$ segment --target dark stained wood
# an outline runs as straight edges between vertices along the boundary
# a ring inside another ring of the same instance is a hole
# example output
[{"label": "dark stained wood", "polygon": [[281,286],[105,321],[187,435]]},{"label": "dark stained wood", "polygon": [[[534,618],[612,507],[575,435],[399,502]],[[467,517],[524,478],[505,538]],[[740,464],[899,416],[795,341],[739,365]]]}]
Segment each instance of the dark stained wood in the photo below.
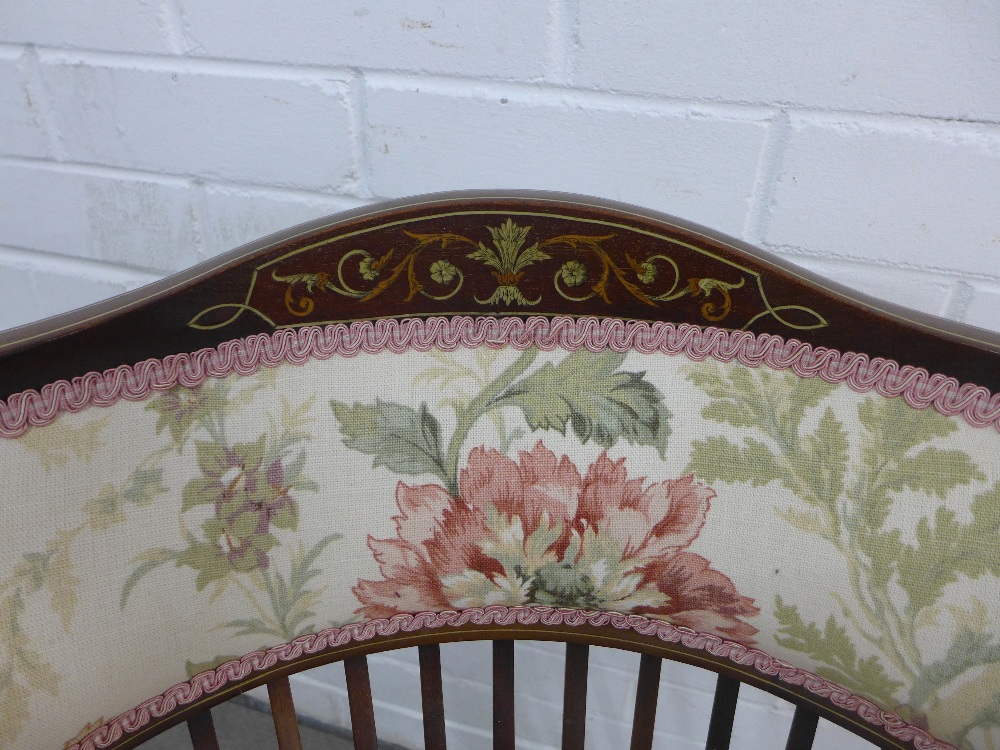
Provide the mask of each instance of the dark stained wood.
[{"label": "dark stained wood", "polygon": [[419,657],[425,750],[446,750],[446,732],[441,669],[440,648],[436,643],[418,647]]},{"label": "dark stained wood", "polygon": [[562,750],[583,750],[584,746],[587,708],[587,681],[589,665],[589,646],[585,644],[569,643],[566,647],[562,739]]},{"label": "dark stained wood", "polygon": [[[1000,390],[1000,336],[883,303],[822,279],[736,239],[653,211],[594,199],[538,193],[465,193],[412,198],[320,220],[251,244],[181,274],[98,305],[0,334],[0,398],[45,384],[151,358],[192,351],[277,327],[363,319],[440,315],[538,315],[607,316],[640,320],[660,320],[771,333],[845,351],[862,351]],[[509,221],[531,229],[526,242],[538,242],[548,257],[525,268],[520,278],[494,276],[484,264],[467,256],[474,243],[494,244],[489,231]],[[521,299],[493,297],[500,283],[517,290]],[[324,283],[307,293],[301,274],[312,274]],[[445,269],[429,270],[437,260],[451,264]],[[598,281],[614,263],[606,285]],[[817,328],[798,327],[819,321],[826,324]],[[576,276],[562,270],[570,263]]]},{"label": "dark stained wood", "polygon": [[367,660],[365,656],[355,656],[344,660],[355,750],[377,750],[377,736]]},{"label": "dark stained wood", "polygon": [[719,675],[717,682],[706,745],[706,750],[729,750],[731,738],[739,691],[739,681],[724,675]]},{"label": "dark stained wood", "polygon": [[794,712],[793,719],[786,744],[785,750],[811,750],[815,735],[819,718],[817,714],[799,705]]},{"label": "dark stained wood", "polygon": [[494,737],[493,742],[494,750],[515,750],[515,721],[514,640],[494,640],[493,645],[493,709]]},{"label": "dark stained wood", "polygon": [[648,750],[652,748],[662,661],[660,657],[644,654],[641,658],[636,693],[636,698],[630,750]]},{"label": "dark stained wood", "polygon": [[267,687],[273,722],[275,727],[279,750],[302,750],[300,735],[290,685],[287,677],[280,677],[267,683]]},{"label": "dark stained wood", "polygon": [[206,710],[188,719],[187,723],[194,750],[220,750],[210,709]]}]

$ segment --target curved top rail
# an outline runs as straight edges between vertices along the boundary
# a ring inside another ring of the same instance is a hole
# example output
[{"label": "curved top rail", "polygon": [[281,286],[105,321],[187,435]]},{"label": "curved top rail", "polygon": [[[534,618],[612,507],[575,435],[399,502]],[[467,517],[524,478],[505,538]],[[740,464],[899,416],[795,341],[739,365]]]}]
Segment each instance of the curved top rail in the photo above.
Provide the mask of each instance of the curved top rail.
[{"label": "curved top rail", "polygon": [[1000,389],[1000,335],[888,304],[823,279],[739,240],[664,214],[604,200],[554,193],[494,191],[427,195],[366,207],[312,222],[263,238],[171,277],[103,302],[0,334],[0,360],[4,373],[1,397],[120,365],[216,346],[221,342],[275,329],[357,320],[460,315],[535,316],[594,316],[693,324],[777,335],[843,351],[855,351],[940,373],[996,391]]}]

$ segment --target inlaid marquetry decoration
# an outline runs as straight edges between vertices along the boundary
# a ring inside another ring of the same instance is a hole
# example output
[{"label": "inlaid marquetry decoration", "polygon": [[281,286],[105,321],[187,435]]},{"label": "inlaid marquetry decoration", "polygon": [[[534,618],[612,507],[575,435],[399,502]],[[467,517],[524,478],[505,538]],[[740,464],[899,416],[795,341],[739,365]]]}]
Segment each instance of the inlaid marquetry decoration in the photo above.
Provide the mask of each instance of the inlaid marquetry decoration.
[{"label": "inlaid marquetry decoration", "polygon": [[667,318],[743,330],[765,317],[791,330],[811,330],[829,325],[821,313],[801,304],[773,304],[766,295],[763,274],[696,245],[622,224],[523,212],[481,211],[404,220],[323,239],[266,261],[254,269],[243,300],[217,304],[200,311],[188,324],[195,329],[210,330],[225,327],[249,312],[275,328],[338,322],[362,315],[444,315],[464,313],[606,314],[612,305],[632,307],[629,316]]}]

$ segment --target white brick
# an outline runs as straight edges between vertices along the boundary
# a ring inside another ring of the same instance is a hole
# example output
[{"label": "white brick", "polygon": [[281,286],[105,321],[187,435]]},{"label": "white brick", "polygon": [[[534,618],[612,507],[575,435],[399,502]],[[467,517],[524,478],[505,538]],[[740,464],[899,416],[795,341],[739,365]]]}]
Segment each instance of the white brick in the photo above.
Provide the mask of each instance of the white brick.
[{"label": "white brick", "polygon": [[286,6],[266,0],[231,0],[211,3],[184,0],[185,29],[196,54],[243,59],[383,69],[395,69],[525,79],[543,76],[546,56],[547,4],[530,0],[502,3],[474,3],[419,0],[402,4],[383,2],[332,3],[327,0],[298,1],[292,13]]},{"label": "white brick", "polygon": [[42,73],[50,88],[67,155],[70,160],[177,174],[311,188],[326,188],[343,183],[351,167],[350,120],[341,86],[333,81],[254,77],[231,74],[190,73],[56,63],[43,65]]},{"label": "white brick", "polygon": [[0,28],[0,41],[41,45],[120,51],[145,52],[169,52],[166,35],[161,26],[161,3],[157,0],[131,0],[127,2],[103,0],[48,0],[42,3],[6,3]]},{"label": "white brick", "polygon": [[204,188],[204,244],[209,257],[251,241],[298,224],[359,206],[363,203],[356,199],[313,194],[287,193],[211,185]]},{"label": "white brick", "polygon": [[810,121],[793,118],[791,136],[774,192],[771,216],[765,236],[766,243],[912,266],[996,274],[1000,271],[1000,221],[995,208],[1000,191],[1000,130],[976,133],[960,128],[880,129],[864,126]]},{"label": "white brick", "polygon": [[942,316],[950,294],[952,283],[949,278],[938,275],[907,270],[889,266],[878,266],[857,261],[823,260],[801,255],[795,255],[788,258],[791,262],[831,280],[873,297],[934,315]]},{"label": "white brick", "polygon": [[39,297],[40,317],[46,317],[71,310],[98,302],[143,285],[147,280],[140,277],[131,282],[118,279],[106,279],[100,271],[90,274],[84,273],[72,266],[64,270],[58,269],[38,269],[35,274]]},{"label": "white brick", "polygon": [[15,264],[0,254],[0,329],[5,329],[29,323],[45,316],[41,311],[39,296],[35,287],[35,280],[31,268],[25,264]]},{"label": "white brick", "polygon": [[532,188],[589,194],[631,202],[682,216],[732,233],[741,231],[767,126],[764,122],[723,121],[704,116],[650,112],[623,112],[516,99],[514,94],[489,98],[460,98],[415,91],[376,89],[369,93],[368,140],[372,190],[384,197],[448,189],[471,188]]},{"label": "white brick", "polygon": [[38,157],[48,155],[48,141],[37,99],[37,93],[32,92],[22,69],[22,59],[20,55],[0,52],[0,153],[11,155]]},{"label": "white brick", "polygon": [[579,45],[576,51],[574,84],[604,89],[654,93],[668,96],[748,102],[777,102],[814,107],[996,120],[1000,114],[997,83],[1000,78],[1000,57],[996,51],[996,5],[990,0],[910,2],[899,0],[874,3],[862,0],[804,5],[796,0],[749,3],[739,0],[719,0],[710,4],[667,2],[645,4],[641,11],[626,12],[614,0],[580,0]]},{"label": "white brick", "polygon": [[172,271],[181,270],[199,260],[192,207],[192,190],[184,182],[168,183],[137,179],[117,178],[23,166],[0,165],[0,243],[28,249],[118,263],[137,267]]},{"label": "white brick", "polygon": [[31,322],[103,300],[155,280],[155,276],[89,263],[38,256],[16,249],[0,248],[0,328],[6,328]]},{"label": "white brick", "polygon": [[964,322],[989,330],[1000,332],[1000,287],[982,287],[975,290],[964,317]]}]

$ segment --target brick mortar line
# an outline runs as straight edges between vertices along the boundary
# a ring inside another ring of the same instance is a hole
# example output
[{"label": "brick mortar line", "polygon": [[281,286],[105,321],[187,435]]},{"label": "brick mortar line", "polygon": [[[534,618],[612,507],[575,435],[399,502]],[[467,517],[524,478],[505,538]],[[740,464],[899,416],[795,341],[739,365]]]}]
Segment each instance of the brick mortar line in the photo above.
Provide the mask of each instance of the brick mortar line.
[{"label": "brick mortar line", "polygon": [[257,192],[263,194],[271,193],[289,197],[297,197],[303,200],[326,199],[345,200],[360,206],[372,201],[367,198],[362,198],[352,193],[323,191],[271,183],[256,183],[219,179],[206,179],[201,175],[180,172],[172,173],[72,161],[60,161],[49,158],[6,155],[0,154],[0,166],[34,169],[64,174],[72,174],[103,178],[151,182],[173,187],[194,187],[191,182],[197,182],[199,187],[216,187],[234,191]]},{"label": "brick mortar line", "polygon": [[179,56],[185,55],[189,50],[189,46],[184,29],[183,11],[178,0],[160,0],[160,11],[157,18],[163,22],[161,28],[166,38],[168,46]]},{"label": "brick mortar line", "polygon": [[1000,283],[1000,274],[993,275],[937,266],[924,266],[902,262],[884,260],[870,256],[857,256],[833,253],[826,251],[813,251],[794,246],[760,244],[761,249],[789,259],[794,257],[818,260],[845,261],[858,264],[911,272],[918,272],[945,276],[950,280],[963,280],[972,279],[996,283]]},{"label": "brick mortar line", "polygon": [[27,46],[21,58],[22,62],[21,73],[25,90],[33,99],[36,108],[38,124],[45,135],[48,153],[50,157],[57,160],[65,157],[66,152],[55,114],[55,106],[41,71],[41,66],[35,47]]},{"label": "brick mortar line", "polygon": [[744,240],[759,245],[764,242],[774,197],[791,132],[789,117],[785,111],[779,111],[773,117],[759,155],[755,177],[743,230]]},{"label": "brick mortar line", "polygon": [[351,194],[361,200],[370,200],[373,194],[372,187],[372,169],[369,148],[367,108],[367,84],[363,71],[359,69],[354,72],[349,82],[347,101],[350,113],[350,133],[354,178],[354,188]]},{"label": "brick mortar line", "polygon": [[70,255],[66,255],[6,244],[0,244],[0,265],[9,265],[30,266],[31,270],[40,271],[58,269],[70,275],[82,273],[93,275],[87,276],[88,280],[99,280],[111,283],[128,283],[138,280],[142,285],[155,282],[175,272],[174,270],[127,266],[103,260]]},{"label": "brick mortar line", "polygon": [[576,0],[548,0],[548,19],[546,33],[546,57],[544,81],[556,85],[568,85],[572,82],[574,55],[573,50],[575,29],[578,19],[578,9]]},{"label": "brick mortar line", "polygon": [[[1000,119],[964,118],[893,111],[852,110],[773,101],[766,102],[672,96],[668,94],[602,90],[576,85],[534,82],[497,76],[465,76],[453,74],[428,73],[417,68],[405,69],[365,67],[360,69],[375,87],[406,89],[418,85],[422,91],[433,89],[450,93],[457,98],[483,98],[475,95],[485,86],[501,87],[507,93],[529,92],[554,95],[552,104],[570,94],[579,97],[577,102],[586,105],[589,99],[597,105],[631,111],[644,107],[665,108],[696,108],[706,113],[739,118],[765,117],[780,106],[794,118],[807,115],[832,124],[850,124],[887,122],[908,123],[915,127],[938,126],[1000,126]],[[180,55],[148,54],[51,47],[39,45],[37,49],[43,63],[49,65],[89,64],[96,66],[139,71],[219,75],[254,73],[264,79],[303,81],[335,77],[347,82],[357,67],[317,64],[285,64],[234,58]]]}]

